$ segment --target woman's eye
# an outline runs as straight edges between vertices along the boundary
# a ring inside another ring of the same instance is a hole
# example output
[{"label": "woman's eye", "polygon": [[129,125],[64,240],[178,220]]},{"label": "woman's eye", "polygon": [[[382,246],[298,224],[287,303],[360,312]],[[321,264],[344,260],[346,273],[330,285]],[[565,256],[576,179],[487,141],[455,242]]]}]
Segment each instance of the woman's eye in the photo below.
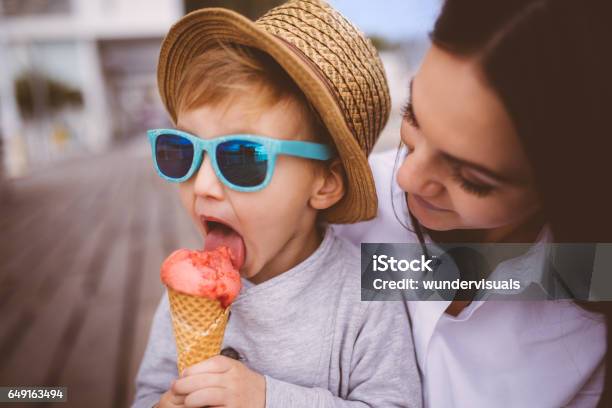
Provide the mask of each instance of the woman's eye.
[{"label": "woman's eye", "polygon": [[459,181],[461,186],[466,192],[482,197],[486,196],[491,193],[494,187],[489,186],[481,185],[473,183],[463,178]]},{"label": "woman's eye", "polygon": [[476,183],[467,179],[461,174],[459,166],[453,166],[453,179],[458,182],[462,189],[469,193],[477,196],[482,197],[489,195],[496,187],[489,185],[480,183]]},{"label": "woman's eye", "polygon": [[404,105],[401,110],[402,118],[406,120],[410,125],[416,128],[419,128],[418,123],[415,116],[412,103],[408,100]]}]

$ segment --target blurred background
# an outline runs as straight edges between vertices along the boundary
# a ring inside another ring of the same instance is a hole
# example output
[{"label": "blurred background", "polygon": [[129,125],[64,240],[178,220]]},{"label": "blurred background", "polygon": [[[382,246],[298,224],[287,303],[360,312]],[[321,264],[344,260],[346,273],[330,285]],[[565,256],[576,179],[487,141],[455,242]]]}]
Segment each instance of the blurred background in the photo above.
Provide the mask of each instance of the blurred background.
[{"label": "blurred background", "polygon": [[[281,0],[0,0],[0,357],[0,385],[67,385],[70,402],[59,407],[127,407],[133,398],[135,376],[146,344],[151,318],[162,293],[158,272],[162,259],[177,247],[201,247],[201,238],[180,209],[175,187],[162,182],[154,173],[144,131],[149,128],[171,126],[157,92],[155,69],[160,43],[172,23],[188,12],[206,6],[227,6],[255,19]],[[379,49],[389,81],[393,105],[392,116],[374,151],[393,149],[399,141],[400,107],[408,94],[408,84],[429,44],[428,35],[442,0],[331,0],[332,4],[364,31]]]}]

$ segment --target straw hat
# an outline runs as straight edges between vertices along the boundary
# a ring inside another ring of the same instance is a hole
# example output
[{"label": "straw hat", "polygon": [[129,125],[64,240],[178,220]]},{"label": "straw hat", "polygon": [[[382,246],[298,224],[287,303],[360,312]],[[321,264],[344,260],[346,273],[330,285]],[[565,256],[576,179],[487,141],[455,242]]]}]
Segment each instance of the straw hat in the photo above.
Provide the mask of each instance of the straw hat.
[{"label": "straw hat", "polygon": [[318,112],[334,140],[345,169],[348,181],[347,192],[341,201],[325,212],[326,218],[330,223],[351,223],[375,218],[377,211],[377,198],[373,177],[366,159],[388,119],[390,108],[390,98],[384,70],[376,50],[368,39],[340,14],[326,3],[318,0],[292,0],[273,9],[254,22],[231,10],[220,8],[199,9],[185,16],[171,28],[162,45],[158,65],[158,85],[162,100],[175,123],[176,119],[177,86],[186,67],[191,60],[219,41],[233,43],[260,49],[276,60],[292,78]]}]

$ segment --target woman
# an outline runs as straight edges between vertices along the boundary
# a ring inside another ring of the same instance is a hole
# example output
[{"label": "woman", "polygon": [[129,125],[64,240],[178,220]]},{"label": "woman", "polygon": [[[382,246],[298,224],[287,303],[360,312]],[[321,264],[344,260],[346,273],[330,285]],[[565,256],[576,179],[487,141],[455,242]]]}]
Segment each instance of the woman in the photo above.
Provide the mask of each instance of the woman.
[{"label": "woman", "polygon": [[[379,194],[379,214],[376,220],[337,228],[353,242],[480,242],[485,243],[612,242],[612,202],[609,189],[602,186],[612,173],[608,157],[612,130],[609,109],[612,98],[611,28],[611,7],[606,0],[506,0],[449,0],[444,6],[432,34],[433,44],[411,84],[411,100],[405,105],[396,169],[392,166],[394,152],[371,156]],[[410,302],[409,306],[418,361],[422,374],[426,406],[513,407],[612,406],[606,372],[611,353],[607,353],[606,327],[610,318],[608,303],[580,304],[568,301],[500,302],[457,300],[445,302]],[[507,262],[500,262],[493,273],[511,276],[517,265],[535,262],[531,251]]]}]

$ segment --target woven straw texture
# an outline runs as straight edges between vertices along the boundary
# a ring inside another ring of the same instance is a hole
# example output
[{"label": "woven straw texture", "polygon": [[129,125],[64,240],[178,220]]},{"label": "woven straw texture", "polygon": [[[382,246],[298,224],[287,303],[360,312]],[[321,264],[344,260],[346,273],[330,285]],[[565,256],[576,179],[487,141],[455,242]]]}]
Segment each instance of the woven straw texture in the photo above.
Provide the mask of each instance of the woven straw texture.
[{"label": "woven straw texture", "polygon": [[257,20],[256,25],[288,42],[299,50],[317,69],[324,78],[324,82],[329,86],[341,108],[345,121],[368,156],[388,118],[390,107],[390,99],[383,67],[374,47],[357,29],[340,14],[321,1],[291,1],[273,9]]},{"label": "woven straw texture", "polygon": [[367,158],[387,121],[390,110],[390,97],[384,69],[376,50],[368,39],[339,13],[321,0],[292,0],[271,10],[255,22],[227,9],[213,8],[197,10],[184,17],[172,27],[162,45],[158,67],[158,84],[161,97],[172,118],[176,123],[176,89],[185,68],[193,58],[220,41],[234,43],[257,48],[269,54],[286,70],[317,110],[334,140],[347,175],[347,191],[341,201],[325,212],[326,219],[333,223],[350,223],[367,220],[377,216],[377,197],[372,175],[368,165]]},{"label": "woven straw texture", "polygon": [[223,308],[217,300],[183,294],[168,288],[168,292],[178,356],[178,369],[180,374],[186,368],[213,356],[218,355],[221,349],[225,328],[228,320],[229,308]]}]

